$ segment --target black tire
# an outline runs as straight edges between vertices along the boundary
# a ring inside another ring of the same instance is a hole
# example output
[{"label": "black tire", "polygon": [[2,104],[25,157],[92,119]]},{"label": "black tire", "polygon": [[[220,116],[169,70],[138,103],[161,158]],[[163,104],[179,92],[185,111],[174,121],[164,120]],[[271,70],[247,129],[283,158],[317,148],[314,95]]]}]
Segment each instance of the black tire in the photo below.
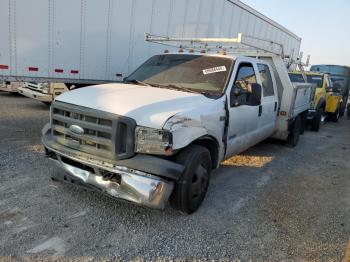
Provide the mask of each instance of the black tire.
[{"label": "black tire", "polygon": [[301,124],[300,135],[303,135],[304,134],[307,127],[307,117],[308,113],[304,113],[301,118],[301,122],[302,122]]},{"label": "black tire", "polygon": [[333,122],[338,122],[340,117],[340,111],[338,107],[335,113],[330,113],[328,116],[329,120]]},{"label": "black tire", "polygon": [[294,148],[298,143],[300,136],[300,131],[302,123],[300,116],[298,116],[294,121],[290,129],[290,133],[289,134],[286,143],[287,141],[287,146]]},{"label": "black tire", "polygon": [[343,116],[344,116],[346,109],[346,103],[344,106],[344,102],[343,104],[342,102],[339,108],[339,118]]},{"label": "black tire", "polygon": [[318,132],[321,126],[321,122],[324,111],[323,108],[319,108],[317,111],[315,116],[312,121],[311,126],[311,130],[317,132]]},{"label": "black tire", "polygon": [[350,119],[350,102],[347,106],[347,118]]},{"label": "black tire", "polygon": [[180,179],[176,184],[173,192],[170,198],[170,205],[174,208],[186,214],[190,214],[196,211],[204,200],[208,188],[211,168],[211,159],[210,152],[204,147],[196,145],[192,145],[179,153],[176,158],[176,162],[185,166],[185,170]]}]

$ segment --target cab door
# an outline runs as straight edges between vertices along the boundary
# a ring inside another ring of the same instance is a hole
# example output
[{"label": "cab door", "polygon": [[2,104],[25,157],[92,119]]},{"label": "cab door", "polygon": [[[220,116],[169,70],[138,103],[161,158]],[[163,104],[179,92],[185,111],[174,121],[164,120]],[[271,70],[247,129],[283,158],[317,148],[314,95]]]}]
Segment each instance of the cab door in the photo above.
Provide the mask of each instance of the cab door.
[{"label": "cab door", "polygon": [[276,83],[273,76],[273,72],[269,65],[262,63],[258,63],[258,70],[259,82],[262,87],[262,93],[261,104],[259,110],[259,116],[258,127],[260,131],[259,135],[260,139],[264,139],[268,137],[273,133],[275,128],[278,108],[278,100],[277,96]]},{"label": "cab door", "polygon": [[[227,143],[226,158],[241,152],[252,146],[258,142],[259,134],[258,126],[259,114],[259,106],[252,106],[248,104],[248,93],[249,85],[257,82],[256,65],[252,62],[242,62],[236,61],[236,64],[233,76],[235,78],[228,94],[228,102],[229,123],[227,135]],[[241,94],[238,95],[234,94],[235,86],[242,90]]]}]

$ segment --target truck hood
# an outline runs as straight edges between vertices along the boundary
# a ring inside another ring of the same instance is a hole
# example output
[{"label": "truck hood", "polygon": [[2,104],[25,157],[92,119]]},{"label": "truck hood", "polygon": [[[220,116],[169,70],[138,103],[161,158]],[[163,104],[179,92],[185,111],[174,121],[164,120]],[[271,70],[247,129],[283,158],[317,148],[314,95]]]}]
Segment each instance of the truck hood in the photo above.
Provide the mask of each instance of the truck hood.
[{"label": "truck hood", "polygon": [[171,117],[177,114],[195,109],[212,100],[200,94],[195,94],[187,92],[144,86],[125,84],[106,84],[82,88],[64,93],[55,99],[57,101],[103,111],[132,118],[137,122],[137,125],[155,128],[162,128],[166,121]]}]

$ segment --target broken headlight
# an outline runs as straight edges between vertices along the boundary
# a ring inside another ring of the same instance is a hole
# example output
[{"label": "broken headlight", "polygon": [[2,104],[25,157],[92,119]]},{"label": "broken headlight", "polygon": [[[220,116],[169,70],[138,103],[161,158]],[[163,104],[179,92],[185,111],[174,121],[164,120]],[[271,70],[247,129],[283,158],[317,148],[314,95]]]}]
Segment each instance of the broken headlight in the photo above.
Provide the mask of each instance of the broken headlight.
[{"label": "broken headlight", "polygon": [[160,155],[172,155],[172,135],[170,131],[150,128],[146,127],[136,127],[135,134],[135,151],[138,153],[142,153]]}]

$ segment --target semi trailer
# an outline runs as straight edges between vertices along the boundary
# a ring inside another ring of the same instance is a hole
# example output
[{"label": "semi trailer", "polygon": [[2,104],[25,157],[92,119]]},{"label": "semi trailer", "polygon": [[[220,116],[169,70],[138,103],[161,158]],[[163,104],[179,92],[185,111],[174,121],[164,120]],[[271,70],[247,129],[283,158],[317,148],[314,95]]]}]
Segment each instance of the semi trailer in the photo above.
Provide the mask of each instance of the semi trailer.
[{"label": "semi trailer", "polygon": [[[31,83],[21,89],[21,93],[27,96],[50,104],[57,94],[69,90],[73,87],[113,82],[120,82],[148,58],[163,51],[161,47],[152,45],[144,40],[145,33],[181,37],[233,37],[240,32],[258,38],[268,38],[283,45],[285,54],[297,60],[300,47],[301,39],[289,30],[238,0],[102,0],[98,1],[90,0],[38,0],[34,1],[18,0],[1,0],[0,19],[0,81],[20,81]],[[50,83],[60,83],[63,85],[54,85]],[[169,47],[170,51],[174,51],[173,47]]]}]

